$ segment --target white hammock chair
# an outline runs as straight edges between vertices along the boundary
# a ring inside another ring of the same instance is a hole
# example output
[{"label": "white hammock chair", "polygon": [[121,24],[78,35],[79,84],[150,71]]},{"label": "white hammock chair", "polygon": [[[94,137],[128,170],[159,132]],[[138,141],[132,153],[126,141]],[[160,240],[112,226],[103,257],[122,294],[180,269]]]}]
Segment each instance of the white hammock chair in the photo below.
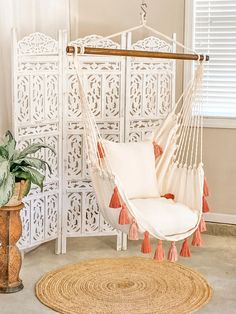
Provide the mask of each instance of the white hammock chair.
[{"label": "white hammock chair", "polygon": [[[127,234],[131,240],[136,240],[143,236],[142,253],[150,253],[151,249],[149,241],[149,235],[159,239],[155,256],[157,260],[162,260],[164,256],[162,245],[162,240],[171,241],[168,257],[171,261],[177,260],[175,241],[185,239],[180,255],[185,256],[190,256],[187,238],[194,233],[192,244],[200,247],[202,243],[200,232],[205,231],[205,224],[202,217],[202,211],[208,211],[208,206],[205,198],[208,194],[208,189],[204,177],[202,158],[202,133],[201,98],[199,92],[201,86],[203,67],[202,62],[197,65],[193,79],[160,128],[154,131],[146,141],[139,143],[113,143],[102,138],[96,123],[85,93],[79,61],[75,52],[74,62],[78,78],[81,109],[84,122],[84,135],[87,159],[92,181],[99,207],[104,218],[111,226]],[[146,177],[136,182],[135,171],[139,174],[140,170],[137,166],[141,164],[135,156],[139,155],[140,159],[147,151],[148,173],[141,174]],[[149,182],[152,175],[151,170],[156,182],[157,188],[155,192],[150,191],[153,187],[146,186],[144,194],[140,196],[140,186]],[[127,158],[133,158],[128,160],[128,169],[125,165]],[[150,146],[152,150],[152,155],[150,155]]]}]

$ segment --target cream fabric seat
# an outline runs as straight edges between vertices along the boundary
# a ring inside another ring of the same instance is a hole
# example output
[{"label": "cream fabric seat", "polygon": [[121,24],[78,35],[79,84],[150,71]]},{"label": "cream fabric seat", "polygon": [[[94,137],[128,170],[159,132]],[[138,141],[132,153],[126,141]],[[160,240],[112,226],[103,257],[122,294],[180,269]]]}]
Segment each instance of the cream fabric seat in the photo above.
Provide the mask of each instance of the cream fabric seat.
[{"label": "cream fabric seat", "polygon": [[130,204],[135,214],[136,220],[139,226],[142,226],[143,231],[148,230],[151,235],[155,236],[157,230],[166,237],[167,236],[179,235],[185,233],[189,231],[197,224],[198,220],[198,210],[193,210],[181,203],[176,202],[171,199],[167,199],[162,197],[163,198],[157,198],[135,199],[130,200]]}]

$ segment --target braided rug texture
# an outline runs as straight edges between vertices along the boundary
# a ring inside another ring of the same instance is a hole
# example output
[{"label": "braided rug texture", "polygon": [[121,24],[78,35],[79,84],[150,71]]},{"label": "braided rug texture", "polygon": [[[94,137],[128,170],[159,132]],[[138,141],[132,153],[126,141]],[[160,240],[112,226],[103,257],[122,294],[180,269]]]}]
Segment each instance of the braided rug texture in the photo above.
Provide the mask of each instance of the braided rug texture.
[{"label": "braided rug texture", "polygon": [[73,314],[73,313],[84,314],[93,314],[97,313],[104,314],[136,314],[173,313],[177,314],[192,313],[196,311],[204,305],[208,303],[212,295],[212,290],[206,281],[200,274],[188,267],[175,263],[167,262],[158,262],[154,260],[140,257],[130,257],[126,258],[98,259],[81,262],[73,265],[69,265],[46,274],[40,279],[36,285],[36,295],[41,302],[52,309],[60,313]]}]

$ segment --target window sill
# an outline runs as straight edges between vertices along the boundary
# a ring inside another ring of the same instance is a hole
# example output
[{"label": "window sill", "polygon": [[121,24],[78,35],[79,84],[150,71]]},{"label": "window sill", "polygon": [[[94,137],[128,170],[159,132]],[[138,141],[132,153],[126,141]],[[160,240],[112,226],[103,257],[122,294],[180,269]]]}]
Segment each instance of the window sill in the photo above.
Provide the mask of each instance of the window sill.
[{"label": "window sill", "polygon": [[203,122],[203,126],[206,128],[223,128],[236,129],[236,118],[224,117],[204,117]]}]

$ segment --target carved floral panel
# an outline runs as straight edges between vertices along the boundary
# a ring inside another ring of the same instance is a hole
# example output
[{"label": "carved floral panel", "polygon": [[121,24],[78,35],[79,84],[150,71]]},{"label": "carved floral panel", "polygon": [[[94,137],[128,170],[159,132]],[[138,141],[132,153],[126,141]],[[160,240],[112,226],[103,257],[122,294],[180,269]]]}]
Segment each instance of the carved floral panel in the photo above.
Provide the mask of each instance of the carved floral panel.
[{"label": "carved floral panel", "polygon": [[[143,139],[146,133],[152,132],[154,127],[159,127],[162,121],[168,114],[174,102],[174,95],[172,87],[172,83],[175,72],[175,64],[172,60],[157,59],[143,60],[131,58],[127,60],[126,81],[126,115],[125,119],[126,131],[125,137],[126,141],[139,141]],[[172,46],[161,39],[151,36],[137,42],[131,45],[131,49],[141,50],[158,51],[167,52],[172,51]]]},{"label": "carved floral panel", "polygon": [[47,149],[43,149],[35,154],[34,157],[46,160],[52,168],[52,174],[47,170],[43,191],[33,185],[29,195],[24,199],[25,207],[21,212],[23,227],[23,231],[22,236],[18,243],[21,248],[31,247],[38,244],[58,237],[59,228],[59,197],[59,178],[61,174],[59,161],[61,134],[61,118],[59,114],[61,104],[59,100],[62,90],[59,83],[60,72],[59,45],[58,41],[43,34],[39,33],[33,33],[16,43],[16,59],[14,71],[14,79],[15,83],[14,96],[14,121],[15,133],[19,148],[22,149],[31,144],[38,143],[49,145],[54,149],[55,153]]}]

